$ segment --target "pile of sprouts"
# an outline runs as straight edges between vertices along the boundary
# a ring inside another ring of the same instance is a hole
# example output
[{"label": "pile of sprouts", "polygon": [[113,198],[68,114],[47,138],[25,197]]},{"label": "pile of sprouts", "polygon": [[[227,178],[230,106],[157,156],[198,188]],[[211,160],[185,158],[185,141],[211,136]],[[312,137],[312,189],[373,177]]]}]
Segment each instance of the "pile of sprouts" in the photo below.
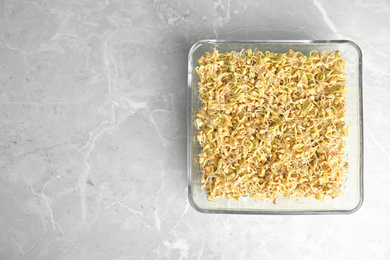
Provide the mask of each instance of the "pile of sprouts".
[{"label": "pile of sprouts", "polygon": [[244,196],[249,196],[254,199],[271,200],[276,203],[279,196],[290,198],[312,197],[322,201],[328,196],[335,198],[341,194],[348,167],[344,154],[345,142],[343,138],[348,135],[348,127],[344,121],[346,110],[346,93],[348,89],[346,82],[345,63],[339,51],[331,52],[326,51],[320,52],[313,51],[307,55],[290,50],[286,53],[278,53],[255,51],[249,49],[238,52],[219,53],[216,49],[211,53],[206,53],[198,60],[199,64],[196,70],[200,78],[198,87],[202,105],[195,121],[198,131],[197,139],[202,148],[199,158],[202,170],[202,187],[207,193],[207,200],[214,200],[222,197],[238,199]]}]

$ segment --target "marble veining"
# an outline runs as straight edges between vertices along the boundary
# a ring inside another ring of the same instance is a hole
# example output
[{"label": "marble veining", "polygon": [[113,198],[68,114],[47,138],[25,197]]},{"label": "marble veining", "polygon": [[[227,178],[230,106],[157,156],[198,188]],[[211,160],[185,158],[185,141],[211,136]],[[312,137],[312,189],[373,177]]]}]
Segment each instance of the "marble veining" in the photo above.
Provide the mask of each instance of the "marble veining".
[{"label": "marble veining", "polygon": [[[286,259],[390,259],[390,227],[389,176],[390,162],[389,83],[390,79],[390,2],[386,0],[328,1],[321,0],[303,1],[208,0],[86,1],[25,1],[3,0],[0,4],[0,259]],[[201,39],[256,40],[291,39],[350,39],[362,47],[364,68],[365,203],[357,213],[343,216],[248,216],[200,214],[188,204],[186,162],[187,55],[192,44]]]}]

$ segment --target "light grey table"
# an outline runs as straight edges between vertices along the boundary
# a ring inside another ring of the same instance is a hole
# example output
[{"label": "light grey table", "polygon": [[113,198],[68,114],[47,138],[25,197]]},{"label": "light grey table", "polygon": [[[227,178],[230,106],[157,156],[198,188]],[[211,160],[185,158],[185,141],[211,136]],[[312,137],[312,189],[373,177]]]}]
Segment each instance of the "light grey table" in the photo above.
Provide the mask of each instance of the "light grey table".
[{"label": "light grey table", "polygon": [[[390,86],[390,1],[221,1],[189,1],[184,0],[164,1],[0,1],[0,259],[390,259]],[[285,39],[350,39],[362,47],[364,68],[365,162],[365,201],[361,209],[352,215],[332,216],[248,216],[200,214],[190,207],[187,198],[186,147],[186,106],[187,56],[191,45],[200,39],[225,39],[229,40],[252,39],[262,40]]]}]

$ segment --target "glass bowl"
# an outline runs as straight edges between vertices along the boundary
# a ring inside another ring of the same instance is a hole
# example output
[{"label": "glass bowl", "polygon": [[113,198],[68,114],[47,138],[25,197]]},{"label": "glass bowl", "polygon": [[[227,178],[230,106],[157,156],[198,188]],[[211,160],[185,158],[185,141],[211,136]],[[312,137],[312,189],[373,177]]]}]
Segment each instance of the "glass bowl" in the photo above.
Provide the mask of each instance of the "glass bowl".
[{"label": "glass bowl", "polygon": [[[347,40],[285,41],[237,41],[203,40],[194,44],[189,52],[188,63],[188,128],[187,143],[188,147],[187,160],[188,176],[189,180],[188,195],[190,204],[198,211],[206,213],[243,214],[341,214],[352,213],[359,209],[363,201],[363,129],[362,96],[362,53],[359,47],[353,42]],[[201,189],[201,167],[198,161],[202,148],[197,140],[198,130],[195,125],[196,116],[201,106],[198,88],[199,77],[195,70],[198,65],[198,59],[206,52],[213,52],[214,48],[221,53],[234,51],[238,52],[244,49],[248,49],[281,53],[287,52],[291,49],[306,54],[313,50],[320,52],[324,50],[332,51],[339,50],[346,62],[347,84],[350,88],[347,93],[347,110],[345,121],[350,126],[349,135],[346,139],[346,159],[349,164],[349,168],[342,195],[334,199],[330,198],[320,201],[313,198],[294,198],[286,199],[280,196],[276,205],[271,201],[255,200],[249,197],[242,197],[240,201],[232,199],[221,198],[214,201],[207,200],[206,192]]]}]

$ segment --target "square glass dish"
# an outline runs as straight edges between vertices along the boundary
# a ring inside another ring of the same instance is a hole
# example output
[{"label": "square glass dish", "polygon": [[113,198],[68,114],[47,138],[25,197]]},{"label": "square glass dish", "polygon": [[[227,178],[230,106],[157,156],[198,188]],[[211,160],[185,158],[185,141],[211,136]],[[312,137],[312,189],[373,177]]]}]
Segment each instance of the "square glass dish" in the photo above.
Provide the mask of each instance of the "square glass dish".
[{"label": "square glass dish", "polygon": [[[194,44],[189,52],[188,61],[188,110],[187,163],[189,183],[188,192],[189,202],[196,210],[206,213],[243,214],[344,214],[352,213],[359,209],[363,201],[363,134],[362,91],[362,52],[356,44],[348,40],[282,41],[239,41],[203,40]],[[320,52],[324,50],[333,51],[339,50],[346,63],[347,84],[350,88],[346,96],[347,109],[345,121],[349,126],[349,136],[345,138],[346,144],[345,153],[349,168],[342,195],[334,199],[329,197],[322,201],[311,198],[287,198],[280,196],[276,205],[271,201],[254,200],[248,196],[240,200],[221,198],[214,201],[207,200],[206,192],[201,189],[201,180],[202,174],[199,158],[202,148],[197,139],[198,130],[195,121],[201,105],[198,87],[199,77],[195,69],[198,65],[198,59],[203,56],[205,52],[213,52],[214,48],[220,52],[239,52],[243,49],[248,49],[280,53],[284,53],[290,50],[307,54],[314,50]]]}]

